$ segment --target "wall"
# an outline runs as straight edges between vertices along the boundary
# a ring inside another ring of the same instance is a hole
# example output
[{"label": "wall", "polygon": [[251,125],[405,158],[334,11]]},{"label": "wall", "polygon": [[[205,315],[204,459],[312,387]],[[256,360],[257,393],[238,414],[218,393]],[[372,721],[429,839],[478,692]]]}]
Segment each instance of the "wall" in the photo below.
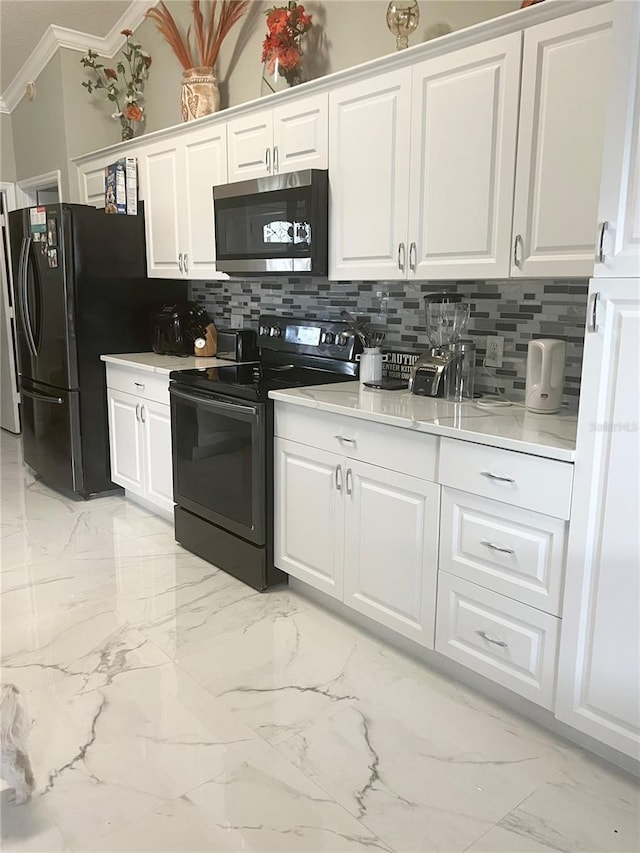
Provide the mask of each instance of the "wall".
[{"label": "wall", "polygon": [[14,183],[16,179],[16,173],[15,156],[13,140],[12,120],[10,115],[4,114],[0,114],[0,182]]},{"label": "wall", "polygon": [[16,176],[17,180],[22,180],[59,169],[61,173],[61,186],[63,198],[69,198],[68,161],[64,103],[62,86],[61,55],[59,50],[52,58],[36,80],[36,98],[32,101],[23,98],[11,114],[15,154]]},{"label": "wall", "polygon": [[[513,400],[523,400],[527,346],[532,337],[552,337],[567,340],[567,356],[563,402],[575,408],[579,392],[588,284],[586,280],[527,280],[488,282],[420,282],[412,283],[330,282],[325,279],[267,279],[210,283],[192,282],[190,288],[191,298],[205,305],[217,326],[231,326],[231,314],[243,317],[244,324],[257,329],[259,314],[270,312],[315,318],[339,318],[340,311],[345,309],[369,320],[386,332],[385,345],[392,349],[419,354],[428,348],[422,296],[444,289],[460,293],[471,306],[471,320],[466,338],[475,341],[478,351],[476,381],[478,390],[494,393],[496,385]],[[494,380],[482,367],[487,334],[497,334],[505,338],[505,359]]]}]

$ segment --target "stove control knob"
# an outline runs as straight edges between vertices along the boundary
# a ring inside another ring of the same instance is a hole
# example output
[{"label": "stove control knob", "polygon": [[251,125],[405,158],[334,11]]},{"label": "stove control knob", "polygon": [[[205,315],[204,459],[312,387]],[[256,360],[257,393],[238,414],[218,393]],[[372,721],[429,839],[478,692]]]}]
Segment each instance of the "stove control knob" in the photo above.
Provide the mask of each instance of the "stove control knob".
[{"label": "stove control knob", "polygon": [[268,336],[270,331],[270,327],[265,325],[261,325],[259,329],[259,335],[262,336]]},{"label": "stove control knob", "polygon": [[280,337],[282,333],[280,328],[276,326],[272,326],[270,330],[270,336],[275,338]]},{"label": "stove control knob", "polygon": [[324,335],[324,343],[329,344],[329,345],[333,343],[335,338],[334,334],[331,332],[326,332]]},{"label": "stove control knob", "polygon": [[340,334],[337,339],[337,343],[339,346],[343,346],[347,345],[348,341],[348,336],[345,334]]}]

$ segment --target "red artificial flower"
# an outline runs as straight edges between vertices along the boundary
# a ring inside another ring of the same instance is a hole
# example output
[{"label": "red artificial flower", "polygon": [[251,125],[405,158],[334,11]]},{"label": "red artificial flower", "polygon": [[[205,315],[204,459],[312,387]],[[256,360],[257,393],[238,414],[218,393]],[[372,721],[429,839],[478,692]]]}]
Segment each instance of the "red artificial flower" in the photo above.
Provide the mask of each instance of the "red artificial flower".
[{"label": "red artificial flower", "polygon": [[148,55],[144,55],[142,58],[144,64],[147,69],[151,66],[152,62],[152,58]]},{"label": "red artificial flower", "polygon": [[124,112],[124,117],[130,120],[137,122],[141,121],[143,117],[143,111],[138,105],[134,104],[129,104],[126,108]]},{"label": "red artificial flower", "polygon": [[132,36],[133,34],[132,30],[128,29],[123,29],[121,32],[121,34],[127,37],[127,38]]},{"label": "red artificial flower", "polygon": [[305,13],[304,5],[296,4],[295,0],[289,0],[288,5],[283,7],[274,7],[267,11],[267,26],[268,32],[263,41],[262,50],[262,61],[268,61],[269,72],[273,73],[276,61],[284,71],[292,71],[297,68],[301,60],[300,39],[312,26],[312,16]]},{"label": "red artificial flower", "polygon": [[117,73],[114,69],[110,68],[105,68],[104,71],[105,77],[108,79],[117,80],[118,78]]}]

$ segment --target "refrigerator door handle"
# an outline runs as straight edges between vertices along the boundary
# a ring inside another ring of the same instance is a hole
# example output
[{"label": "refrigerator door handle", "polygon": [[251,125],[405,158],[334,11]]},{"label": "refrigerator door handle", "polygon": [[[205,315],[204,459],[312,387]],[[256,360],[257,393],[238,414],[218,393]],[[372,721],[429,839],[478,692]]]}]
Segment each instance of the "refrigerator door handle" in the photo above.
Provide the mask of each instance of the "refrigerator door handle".
[{"label": "refrigerator door handle", "polygon": [[[26,261],[27,270],[31,260],[36,294],[36,301],[35,322],[31,329],[32,337],[37,356],[40,343],[41,343],[42,325],[41,319],[42,311],[43,292],[39,266],[34,252],[32,252],[33,246],[31,238],[27,238],[29,242]],[[29,313],[30,326],[31,324],[31,314]]]},{"label": "refrigerator door handle", "polygon": [[26,278],[24,268],[25,248],[27,244],[27,238],[22,238],[18,265],[17,284],[18,284],[20,308],[20,315],[30,353],[35,356],[31,344],[26,316],[26,289],[25,284]]},{"label": "refrigerator door handle", "polygon": [[25,388],[21,386],[20,393],[23,395],[32,399],[48,403],[62,405],[64,402],[63,398],[50,396],[36,393]]},{"label": "refrigerator door handle", "polygon": [[23,238],[23,248],[21,262],[21,283],[23,314],[23,321],[25,328],[25,333],[29,349],[33,357],[37,357],[37,350],[34,338],[28,301],[28,261],[31,244],[31,237]]}]

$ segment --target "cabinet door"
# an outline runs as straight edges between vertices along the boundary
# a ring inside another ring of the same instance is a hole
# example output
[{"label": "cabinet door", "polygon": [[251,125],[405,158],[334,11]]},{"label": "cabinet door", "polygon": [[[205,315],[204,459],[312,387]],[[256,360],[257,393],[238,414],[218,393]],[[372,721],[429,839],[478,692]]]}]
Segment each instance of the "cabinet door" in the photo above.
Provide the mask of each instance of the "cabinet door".
[{"label": "cabinet door", "polygon": [[79,203],[93,206],[101,209],[105,207],[105,165],[107,164],[102,162],[98,165],[86,166],[81,169],[78,174],[79,182]]},{"label": "cabinet door", "polygon": [[640,363],[640,280],[600,279],[591,282],[591,296],[599,292],[596,330],[586,334],[577,439],[577,455],[569,537],[556,714],[562,721],[623,752],[640,760],[640,621],[638,617],[640,597],[640,536],[637,524],[640,517],[640,443],[638,437],[640,414],[640,393],[637,368]]},{"label": "cabinet door", "polygon": [[185,198],[184,237],[182,246],[185,275],[191,279],[209,279],[218,275],[215,264],[215,237],[213,207],[213,186],[227,183],[227,162],[226,125],[221,125],[190,133],[184,138],[183,147],[184,180],[183,187]]},{"label": "cabinet door", "polygon": [[640,3],[614,3],[613,59],[612,80],[608,92],[609,108],[607,112],[599,214],[600,227],[604,227],[602,256],[597,246],[595,276],[613,277],[638,276],[640,269]]},{"label": "cabinet door", "polygon": [[184,251],[180,243],[180,225],[182,210],[182,195],[183,189],[180,182],[181,158],[181,142],[168,140],[145,149],[141,158],[141,164],[145,189],[145,220],[147,263],[148,277],[172,278],[183,277],[181,256]]},{"label": "cabinet door", "polygon": [[347,460],[347,471],[345,475],[345,501],[346,509],[344,602],[362,613],[429,648],[434,648],[435,613],[440,489],[436,484],[363,463]]},{"label": "cabinet door", "polygon": [[589,276],[593,273],[594,237],[596,231],[611,45],[611,4],[605,4],[532,27],[525,31],[513,227],[513,246],[511,274],[515,276]]},{"label": "cabinet door", "polygon": [[509,275],[519,84],[521,33],[513,34],[428,60],[414,67],[412,92],[411,165],[409,224],[410,255],[409,276],[420,278],[474,278],[505,277]]},{"label": "cabinet door", "polygon": [[273,164],[273,172],[288,172],[305,168],[328,169],[328,93],[322,93],[306,97],[302,100],[280,106],[273,111],[273,131],[274,135]]},{"label": "cabinet door", "polygon": [[330,131],[329,136],[330,216],[329,274],[330,279],[405,279],[407,274],[408,254],[407,238],[409,176],[409,131],[411,115],[411,68],[406,68],[335,89],[329,96]]},{"label": "cabinet door", "polygon": [[112,389],[108,389],[109,429],[111,472],[112,480],[134,494],[145,495],[142,423],[140,419],[140,409],[141,401],[135,396]]},{"label": "cabinet door", "polygon": [[140,417],[143,425],[145,458],[146,484],[146,498],[157,506],[167,514],[172,515],[174,506],[173,495],[172,451],[170,406],[145,399],[141,401]]},{"label": "cabinet door", "polygon": [[272,173],[273,120],[272,109],[253,112],[249,115],[230,121],[227,126],[228,154],[228,181],[232,182],[265,176]]},{"label": "cabinet door", "polygon": [[275,439],[275,538],[274,561],[278,568],[342,601],[343,585],[344,507],[343,503],[344,475],[344,457],[284,439]]}]

